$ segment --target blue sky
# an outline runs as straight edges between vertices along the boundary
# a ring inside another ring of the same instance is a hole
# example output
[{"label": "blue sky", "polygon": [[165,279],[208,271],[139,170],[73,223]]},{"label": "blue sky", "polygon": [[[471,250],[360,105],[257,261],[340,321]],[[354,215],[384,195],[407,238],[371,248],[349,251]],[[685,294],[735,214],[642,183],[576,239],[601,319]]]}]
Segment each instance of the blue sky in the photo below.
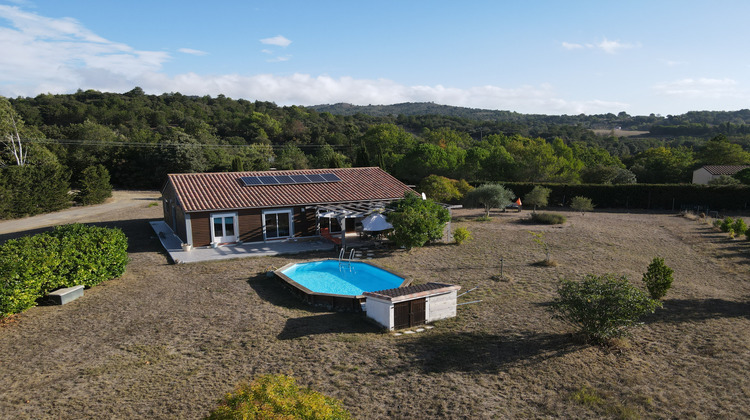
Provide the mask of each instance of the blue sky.
[{"label": "blue sky", "polygon": [[750,26],[746,21],[750,13],[749,1],[462,1],[382,0],[375,2],[345,1],[202,1],[0,0],[0,96],[35,96],[41,93],[71,93],[81,88],[123,93],[138,85],[148,93],[180,92],[187,95],[216,95],[274,102],[280,105],[308,105],[343,102],[363,105],[429,101],[441,104],[544,114],[589,114],[625,111],[632,115],[683,113],[692,110],[736,110],[750,107]]}]

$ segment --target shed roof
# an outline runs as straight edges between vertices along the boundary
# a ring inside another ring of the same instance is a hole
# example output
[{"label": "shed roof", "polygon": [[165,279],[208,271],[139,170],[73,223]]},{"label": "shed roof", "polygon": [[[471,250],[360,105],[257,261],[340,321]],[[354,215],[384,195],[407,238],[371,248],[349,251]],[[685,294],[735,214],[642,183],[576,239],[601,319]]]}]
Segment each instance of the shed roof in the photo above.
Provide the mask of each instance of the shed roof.
[{"label": "shed roof", "polygon": [[363,296],[370,297],[391,301],[404,301],[429,296],[450,292],[455,290],[459,290],[461,286],[443,283],[433,282],[424,284],[402,287],[371,292],[364,292]]},{"label": "shed roof", "polygon": [[742,170],[750,167],[750,165],[706,165],[701,168],[704,169],[708,172],[713,175],[732,175]]},{"label": "shed roof", "polygon": [[[185,212],[194,212],[230,209],[257,208],[380,200],[389,200],[401,198],[410,188],[378,167],[361,167],[355,168],[317,169],[299,170],[247,172],[206,173],[169,174],[167,183],[172,185]],[[245,186],[240,177],[256,176],[305,175],[331,173],[341,178],[340,182],[275,185],[257,185]]]}]

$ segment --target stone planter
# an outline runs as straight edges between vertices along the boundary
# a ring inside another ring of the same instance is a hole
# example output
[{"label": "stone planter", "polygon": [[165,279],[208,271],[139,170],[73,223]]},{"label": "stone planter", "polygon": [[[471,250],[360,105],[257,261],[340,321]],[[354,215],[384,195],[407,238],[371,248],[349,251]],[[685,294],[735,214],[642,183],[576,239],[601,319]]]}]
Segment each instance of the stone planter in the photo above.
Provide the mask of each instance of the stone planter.
[{"label": "stone planter", "polygon": [[181,246],[183,251],[188,252],[192,250],[192,245],[185,243],[184,242]]}]

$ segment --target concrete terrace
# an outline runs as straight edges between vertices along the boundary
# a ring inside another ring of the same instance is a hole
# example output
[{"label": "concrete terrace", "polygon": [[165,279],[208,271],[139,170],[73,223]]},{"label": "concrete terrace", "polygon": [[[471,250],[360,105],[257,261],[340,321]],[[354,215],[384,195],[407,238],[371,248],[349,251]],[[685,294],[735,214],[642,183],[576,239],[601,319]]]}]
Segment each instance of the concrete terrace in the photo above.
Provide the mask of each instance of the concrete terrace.
[{"label": "concrete terrace", "polygon": [[[296,240],[291,240],[235,245],[220,246],[216,248],[207,247],[195,248],[189,251],[183,250],[181,240],[164,221],[151,221],[150,224],[174,264],[242,258],[270,256],[285,254],[292,254],[316,251],[331,251],[331,257],[335,257],[335,245],[331,242],[321,238],[308,238]],[[347,247],[357,247],[366,246],[368,242],[359,241],[356,234],[347,234]]]}]

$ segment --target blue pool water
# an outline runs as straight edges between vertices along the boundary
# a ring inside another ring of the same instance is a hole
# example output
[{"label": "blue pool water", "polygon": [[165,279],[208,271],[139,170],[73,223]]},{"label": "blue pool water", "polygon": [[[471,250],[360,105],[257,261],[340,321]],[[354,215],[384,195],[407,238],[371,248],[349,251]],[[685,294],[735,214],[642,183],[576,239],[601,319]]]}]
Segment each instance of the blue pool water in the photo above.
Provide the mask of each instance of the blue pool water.
[{"label": "blue pool water", "polygon": [[336,259],[304,263],[298,263],[281,271],[282,273],[299,284],[316,293],[322,293],[346,295],[360,295],[366,291],[376,291],[400,287],[405,279],[380,268],[361,262],[344,263],[340,264]]}]

